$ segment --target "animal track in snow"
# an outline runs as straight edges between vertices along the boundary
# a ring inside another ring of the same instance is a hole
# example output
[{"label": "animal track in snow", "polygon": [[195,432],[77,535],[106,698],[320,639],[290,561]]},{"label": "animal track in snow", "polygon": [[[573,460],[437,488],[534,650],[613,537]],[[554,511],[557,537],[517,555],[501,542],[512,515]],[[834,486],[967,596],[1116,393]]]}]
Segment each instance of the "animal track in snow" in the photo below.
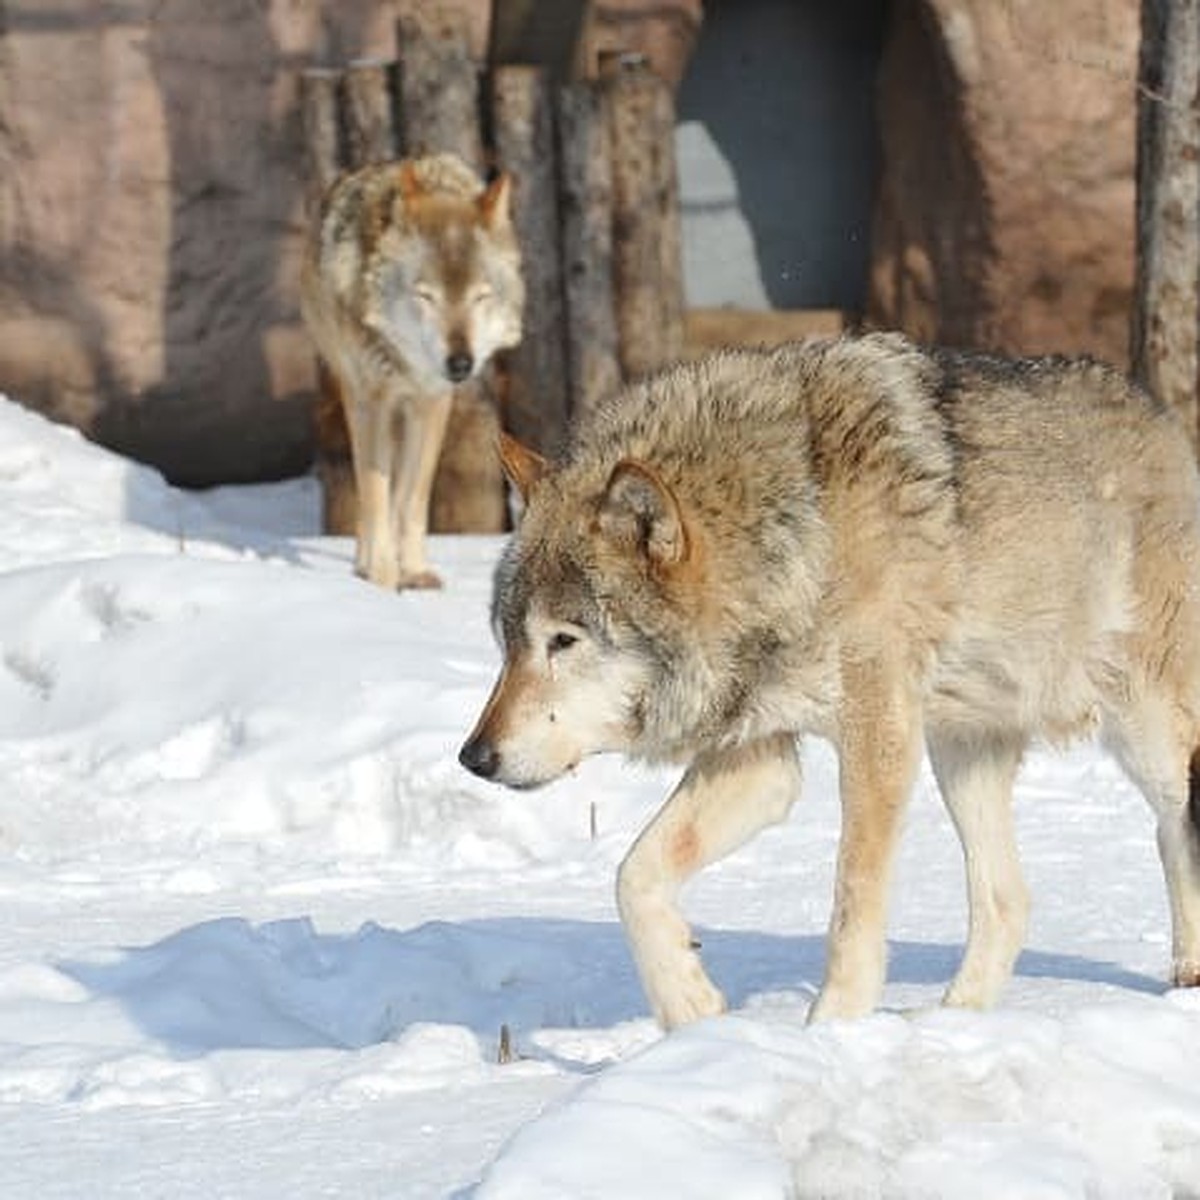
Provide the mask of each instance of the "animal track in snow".
[{"label": "animal track in snow", "polygon": [[102,582],[92,582],[83,587],[80,594],[80,602],[86,614],[97,622],[104,637],[118,636],[151,619],[150,614],[143,609],[123,602],[120,590],[114,585]]},{"label": "animal track in snow", "polygon": [[53,693],[57,680],[55,671],[51,664],[21,649],[6,650],[3,656],[4,667],[22,683],[31,689],[43,700],[48,700]]}]

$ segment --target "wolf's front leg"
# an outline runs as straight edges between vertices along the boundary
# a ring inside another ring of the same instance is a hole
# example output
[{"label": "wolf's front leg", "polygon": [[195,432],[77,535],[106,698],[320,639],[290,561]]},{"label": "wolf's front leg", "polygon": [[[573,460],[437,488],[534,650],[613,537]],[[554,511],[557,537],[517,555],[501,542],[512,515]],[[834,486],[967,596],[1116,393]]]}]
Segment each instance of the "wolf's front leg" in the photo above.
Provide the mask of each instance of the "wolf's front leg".
[{"label": "wolf's front leg", "polygon": [[411,397],[405,405],[401,440],[396,450],[394,465],[394,490],[392,520],[398,552],[397,567],[399,588],[435,588],[441,586],[441,579],[428,565],[426,558],[426,538],[432,489],[452,402],[452,392],[448,391]]},{"label": "wolf's front leg", "polygon": [[392,413],[380,396],[354,396],[346,407],[358,504],[357,509],[356,570],[360,576],[381,587],[393,590],[397,583],[397,567],[391,520]]},{"label": "wolf's front leg", "polygon": [[621,866],[617,883],[617,902],[643,986],[659,1023],[668,1029],[724,1010],[724,999],[707,976],[676,903],[677,892],[686,879],[707,864],[730,853],[762,829],[783,819],[800,790],[800,769],[794,737],[777,734],[739,747],[701,755],[691,766],[674,792],[640,835]]},{"label": "wolf's front leg", "polygon": [[857,1017],[868,1013],[876,1006],[884,984],[886,961],[885,926],[890,874],[903,812],[919,764],[922,742],[919,704],[914,689],[903,676],[880,661],[859,661],[843,668],[843,695],[839,748],[842,825],[825,981],[808,1020]]}]

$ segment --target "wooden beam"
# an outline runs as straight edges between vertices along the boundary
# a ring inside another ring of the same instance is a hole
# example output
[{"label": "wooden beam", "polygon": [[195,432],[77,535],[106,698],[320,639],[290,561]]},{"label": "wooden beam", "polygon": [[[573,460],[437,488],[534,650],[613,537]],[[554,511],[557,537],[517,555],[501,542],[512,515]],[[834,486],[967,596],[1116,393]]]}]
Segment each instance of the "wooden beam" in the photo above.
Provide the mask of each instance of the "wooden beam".
[{"label": "wooden beam", "polygon": [[375,60],[360,60],[351,64],[344,74],[341,88],[346,146],[345,160],[348,166],[355,168],[396,159],[399,154],[397,123],[394,108],[394,65]]},{"label": "wooden beam", "polygon": [[680,356],[683,349],[683,288],[678,183],[674,151],[675,108],[672,88],[652,71],[644,59],[619,56],[606,70],[603,84],[612,158],[613,254],[620,361],[627,380],[643,375]]},{"label": "wooden beam", "polygon": [[[397,27],[400,59],[398,81],[400,143],[406,156],[418,157],[436,153],[454,153],[481,176],[485,167],[479,123],[480,66],[470,52],[466,23],[450,11],[413,12],[400,16]],[[434,532],[500,532],[508,525],[504,488],[498,453],[499,420],[485,380],[457,387],[432,496],[430,526]]]},{"label": "wooden beam", "polygon": [[513,179],[512,209],[521,251],[526,294],[522,343],[504,356],[508,379],[503,423],[518,439],[551,457],[564,447],[567,432],[569,398],[564,336],[564,314],[554,120],[550,88],[545,71],[535,67],[511,66],[496,69],[490,90],[497,165]]},{"label": "wooden beam", "polygon": [[1196,397],[1200,367],[1197,292],[1200,285],[1200,75],[1200,0],[1142,0],[1142,36],[1139,65],[1137,180],[1137,261],[1131,352],[1133,377],[1149,392],[1179,411],[1195,447],[1200,439],[1200,418]]},{"label": "wooden beam", "polygon": [[558,119],[567,358],[572,410],[577,414],[592,410],[603,398],[619,389],[621,378],[613,283],[611,158],[605,112],[600,94],[593,83],[574,83],[561,88],[558,98]]}]

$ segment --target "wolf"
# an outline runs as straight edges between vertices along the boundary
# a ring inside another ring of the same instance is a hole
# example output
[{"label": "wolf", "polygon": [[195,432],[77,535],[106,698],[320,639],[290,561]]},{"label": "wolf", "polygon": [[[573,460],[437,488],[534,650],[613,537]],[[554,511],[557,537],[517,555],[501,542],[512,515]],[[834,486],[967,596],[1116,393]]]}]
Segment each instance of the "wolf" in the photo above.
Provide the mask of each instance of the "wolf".
[{"label": "wolf", "polygon": [[452,388],[479,374],[495,351],[515,345],[521,337],[524,290],[519,247],[510,212],[510,179],[503,174],[487,187],[454,155],[436,155],[367,166],[339,177],[328,190],[308,240],[301,281],[301,308],[309,330],[345,410],[358,503],[356,571],[384,588],[437,587],[441,582],[426,562],[425,537],[433,479],[451,405]]},{"label": "wolf", "polygon": [[684,880],[786,815],[800,792],[799,737],[824,736],[838,751],[842,821],[825,977],[809,1019],[859,1017],[877,1005],[885,977],[885,904],[902,815],[925,748],[963,846],[970,911],[964,955],[943,1001],[972,1008],[993,1003],[1010,975],[1026,929],[1028,898],[1017,857],[1011,807],[1013,781],[1030,740],[1099,735],[1152,806],[1173,921],[1173,983],[1200,985],[1200,485],[1187,436],[1171,414],[1109,367],[1087,359],[1010,359],[920,347],[898,335],[883,333],[709,356],[632,385],[576,427],[564,462],[555,466],[510,439],[501,446],[506,472],[524,498],[524,514],[495,571],[493,613],[504,667],[459,760],[476,775],[517,789],[540,786],[598,751],[687,766],[677,787],[637,839],[617,872],[617,904],[651,1008],[667,1029],[723,1010],[723,998],[706,974],[676,899]]}]

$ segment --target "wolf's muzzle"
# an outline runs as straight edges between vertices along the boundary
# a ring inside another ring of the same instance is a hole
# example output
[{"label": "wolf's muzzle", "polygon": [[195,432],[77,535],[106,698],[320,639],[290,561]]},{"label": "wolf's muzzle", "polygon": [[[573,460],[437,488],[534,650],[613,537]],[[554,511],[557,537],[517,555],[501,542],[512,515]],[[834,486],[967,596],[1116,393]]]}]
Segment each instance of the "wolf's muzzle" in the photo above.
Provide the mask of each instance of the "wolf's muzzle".
[{"label": "wolf's muzzle", "polygon": [[461,764],[475,775],[485,779],[491,779],[496,776],[500,765],[500,755],[492,743],[484,737],[477,736],[464,743],[458,757]]},{"label": "wolf's muzzle", "polygon": [[465,381],[471,374],[474,367],[474,360],[471,354],[463,351],[456,351],[447,356],[445,363],[445,372],[447,377],[451,382],[458,383]]}]

